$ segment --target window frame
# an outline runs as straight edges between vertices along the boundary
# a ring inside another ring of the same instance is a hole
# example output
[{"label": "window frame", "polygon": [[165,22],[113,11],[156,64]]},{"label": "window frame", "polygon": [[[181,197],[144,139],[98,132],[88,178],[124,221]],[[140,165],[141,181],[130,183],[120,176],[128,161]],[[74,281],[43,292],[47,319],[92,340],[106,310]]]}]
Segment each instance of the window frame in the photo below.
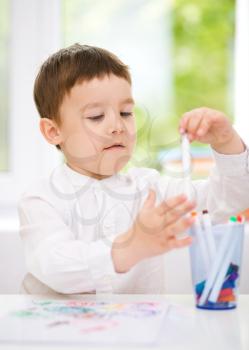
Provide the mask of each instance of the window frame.
[{"label": "window frame", "polygon": [[236,0],[236,6],[235,23],[236,27],[235,32],[235,82],[234,95],[235,127],[243,139],[245,143],[249,146],[249,100],[248,96],[249,88],[249,4],[248,0]]},{"label": "window frame", "polygon": [[10,36],[9,89],[10,93],[9,100],[9,123],[8,127],[9,133],[9,170],[5,172],[0,172],[0,206],[15,206],[21,194],[30,182],[49,173],[54,166],[60,161],[61,157],[60,153],[52,146],[46,143],[39,130],[39,117],[33,101],[33,84],[40,65],[49,55],[59,49],[61,43],[60,28],[61,15],[60,6],[60,0],[45,0],[41,1],[37,0],[11,0],[10,7]]}]

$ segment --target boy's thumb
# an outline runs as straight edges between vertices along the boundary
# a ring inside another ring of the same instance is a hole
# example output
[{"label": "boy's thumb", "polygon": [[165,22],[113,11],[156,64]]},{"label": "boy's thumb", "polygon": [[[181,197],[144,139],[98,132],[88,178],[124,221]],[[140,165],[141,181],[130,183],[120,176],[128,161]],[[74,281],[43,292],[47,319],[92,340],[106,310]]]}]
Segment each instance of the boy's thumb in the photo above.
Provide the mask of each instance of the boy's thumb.
[{"label": "boy's thumb", "polygon": [[155,204],[156,198],[156,194],[154,190],[150,189],[149,188],[149,193],[145,201],[144,207],[145,206],[147,208],[152,208]]}]

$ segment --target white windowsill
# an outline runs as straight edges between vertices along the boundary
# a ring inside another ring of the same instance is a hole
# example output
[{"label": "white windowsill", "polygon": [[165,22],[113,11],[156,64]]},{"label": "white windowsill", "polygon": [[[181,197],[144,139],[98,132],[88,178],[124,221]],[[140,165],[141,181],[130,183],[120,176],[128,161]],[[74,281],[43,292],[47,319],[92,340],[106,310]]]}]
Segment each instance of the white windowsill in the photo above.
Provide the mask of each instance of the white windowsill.
[{"label": "white windowsill", "polygon": [[0,207],[0,234],[11,233],[17,233],[19,229],[19,222],[17,210],[15,207],[10,206],[6,208]]}]

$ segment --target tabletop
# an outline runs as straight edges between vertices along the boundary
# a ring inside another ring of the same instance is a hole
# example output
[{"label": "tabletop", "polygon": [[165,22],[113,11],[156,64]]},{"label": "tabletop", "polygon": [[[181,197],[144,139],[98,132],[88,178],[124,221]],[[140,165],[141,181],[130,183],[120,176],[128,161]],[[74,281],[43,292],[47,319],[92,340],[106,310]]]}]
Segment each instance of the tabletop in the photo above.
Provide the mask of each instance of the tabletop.
[{"label": "tabletop", "polygon": [[[186,350],[205,349],[220,350],[249,350],[249,295],[240,295],[238,302],[238,307],[233,310],[220,311],[202,310],[195,308],[193,295],[113,295],[87,295],[59,296],[53,299],[72,300],[76,300],[119,302],[152,301],[165,302],[168,306],[168,310],[157,346],[153,346],[153,348],[159,349]],[[16,305],[33,300],[44,300],[49,299],[44,295],[0,295],[0,318],[7,312]],[[33,350],[53,350],[62,349],[67,350],[80,348],[79,345],[52,345],[32,344],[27,347],[27,344],[0,344],[0,350],[17,350],[29,348]],[[84,346],[84,349],[110,349],[110,347],[100,346]],[[141,349],[141,346],[129,345],[128,349],[132,350]],[[115,349],[124,349],[127,347],[115,345]]]}]

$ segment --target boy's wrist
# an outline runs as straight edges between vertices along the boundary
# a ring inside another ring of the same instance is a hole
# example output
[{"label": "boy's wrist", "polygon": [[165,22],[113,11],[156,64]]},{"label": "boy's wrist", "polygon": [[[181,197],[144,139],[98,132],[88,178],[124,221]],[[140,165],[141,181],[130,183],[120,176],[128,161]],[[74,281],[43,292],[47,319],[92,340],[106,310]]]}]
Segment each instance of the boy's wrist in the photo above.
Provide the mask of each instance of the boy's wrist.
[{"label": "boy's wrist", "polygon": [[134,240],[134,227],[131,228],[131,229],[124,233],[119,235],[113,242],[112,249],[112,253],[111,251],[114,267],[116,272],[120,273],[124,273],[129,271],[138,261],[136,253],[134,249],[133,238]]},{"label": "boy's wrist", "polygon": [[232,136],[227,142],[223,143],[212,143],[211,146],[215,151],[221,154],[225,154],[229,155],[234,154],[239,154],[244,152],[246,148],[245,145],[235,130]]}]

